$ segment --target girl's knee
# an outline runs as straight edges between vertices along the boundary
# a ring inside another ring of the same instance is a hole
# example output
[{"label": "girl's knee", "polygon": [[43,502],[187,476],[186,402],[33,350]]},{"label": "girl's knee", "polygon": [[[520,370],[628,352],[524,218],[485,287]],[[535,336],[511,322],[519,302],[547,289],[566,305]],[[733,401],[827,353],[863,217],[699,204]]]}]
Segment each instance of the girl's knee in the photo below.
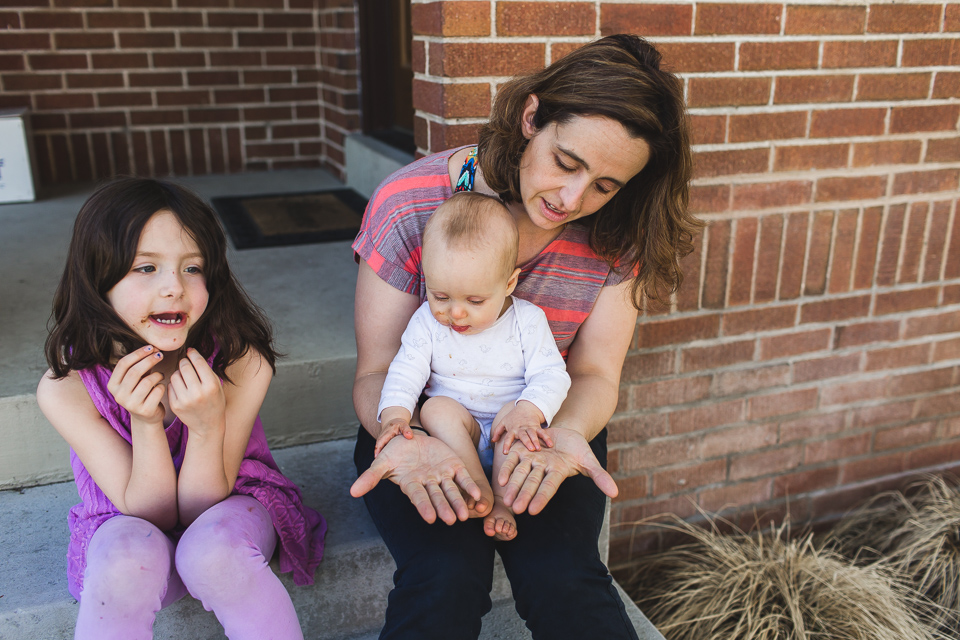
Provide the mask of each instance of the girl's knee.
[{"label": "girl's knee", "polygon": [[[213,517],[201,517],[188,528],[177,546],[175,560],[177,570],[188,589],[197,597],[196,589],[203,589],[203,585],[238,586],[246,581],[250,574],[267,566],[269,559],[265,552],[272,554],[273,544],[264,550],[260,533],[255,524],[243,523],[230,512]],[[264,526],[269,527],[268,535],[275,535],[268,519]]]},{"label": "girl's knee", "polygon": [[140,519],[127,517],[122,521],[105,523],[93,538],[87,554],[87,566],[84,577],[83,596],[106,597],[137,600],[162,596],[167,587],[173,565],[173,544],[156,526]]},{"label": "girl's knee", "polygon": [[420,419],[425,429],[433,436],[441,436],[443,431],[454,429],[458,431],[466,430],[467,434],[475,438],[479,433],[479,426],[471,414],[458,402],[451,398],[443,396],[435,396],[428,399],[420,409]]},{"label": "girl's knee", "polygon": [[463,408],[456,401],[448,397],[442,396],[435,396],[427,399],[420,408],[420,414],[421,420],[426,421],[448,418],[458,413],[458,410]]}]

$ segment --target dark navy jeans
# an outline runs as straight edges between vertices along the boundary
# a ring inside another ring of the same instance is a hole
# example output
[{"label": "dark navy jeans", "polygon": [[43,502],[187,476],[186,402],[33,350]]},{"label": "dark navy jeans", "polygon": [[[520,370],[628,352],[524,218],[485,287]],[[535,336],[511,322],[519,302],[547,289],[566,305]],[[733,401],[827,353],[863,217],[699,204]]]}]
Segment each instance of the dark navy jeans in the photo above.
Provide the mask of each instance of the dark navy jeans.
[{"label": "dark navy jeans", "polygon": [[[472,519],[449,526],[438,520],[433,525],[424,522],[414,506],[393,482],[385,480],[364,497],[366,505],[397,566],[380,640],[414,639],[475,640],[480,634],[482,616],[492,608],[490,596],[495,549],[502,557],[518,611],[535,639],[553,640],[595,638],[637,640],[637,636],[598,551],[598,540],[604,517],[605,497],[588,477],[577,475],[564,481],[556,495],[539,515],[517,515],[518,536],[510,542],[497,542],[483,534],[482,519]],[[355,451],[355,461],[359,475],[371,465],[375,441],[361,426]],[[606,466],[606,429],[590,443],[601,464]]]}]

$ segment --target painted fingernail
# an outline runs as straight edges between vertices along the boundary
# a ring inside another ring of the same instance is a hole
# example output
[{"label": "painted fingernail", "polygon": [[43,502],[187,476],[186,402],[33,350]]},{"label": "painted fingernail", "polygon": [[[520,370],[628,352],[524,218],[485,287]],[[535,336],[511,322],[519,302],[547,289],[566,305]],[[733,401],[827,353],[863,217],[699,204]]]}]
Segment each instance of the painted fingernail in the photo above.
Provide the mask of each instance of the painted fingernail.
[{"label": "painted fingernail", "polygon": [[162,352],[157,352],[155,356],[158,359],[162,359],[163,355]]},{"label": "painted fingernail", "polygon": [[151,345],[147,345],[148,346],[144,347],[144,350],[148,353],[152,350],[152,346]]}]

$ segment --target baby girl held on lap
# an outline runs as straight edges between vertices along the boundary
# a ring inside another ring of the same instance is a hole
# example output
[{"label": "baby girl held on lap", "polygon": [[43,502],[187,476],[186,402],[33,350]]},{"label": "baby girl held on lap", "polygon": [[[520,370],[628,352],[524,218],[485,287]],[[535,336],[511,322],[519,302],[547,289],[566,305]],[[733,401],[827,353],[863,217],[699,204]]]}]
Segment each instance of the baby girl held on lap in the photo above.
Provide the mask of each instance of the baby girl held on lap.
[{"label": "baby girl held on lap", "polygon": [[395,436],[415,437],[411,423],[421,391],[428,396],[419,414],[422,430],[446,443],[463,461],[469,474],[480,485],[481,495],[470,515],[484,518],[484,533],[508,541],[517,535],[515,516],[503,500],[503,487],[496,481],[491,488],[485,470],[491,468],[494,479],[516,440],[532,452],[553,444],[548,426],[565,398],[571,382],[543,311],[535,305],[511,296],[521,272],[516,266],[519,237],[511,213],[496,199],[475,193],[458,193],[443,203],[431,217],[424,231],[422,261],[427,300],[413,315],[402,337],[400,349],[389,368],[380,399],[379,418],[382,426],[376,447],[377,454]]}]

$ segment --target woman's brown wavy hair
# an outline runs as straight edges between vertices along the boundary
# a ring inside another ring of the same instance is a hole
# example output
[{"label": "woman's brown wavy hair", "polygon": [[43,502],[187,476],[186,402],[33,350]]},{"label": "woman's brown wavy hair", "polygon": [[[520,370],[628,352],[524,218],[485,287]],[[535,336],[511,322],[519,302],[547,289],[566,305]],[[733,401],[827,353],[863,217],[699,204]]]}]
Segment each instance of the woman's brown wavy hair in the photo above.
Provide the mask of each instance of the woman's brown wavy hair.
[{"label": "woman's brown wavy hair", "polygon": [[143,229],[152,216],[161,209],[171,211],[197,244],[204,258],[203,272],[209,297],[206,309],[190,332],[184,346],[196,348],[206,359],[220,346],[212,367],[219,377],[228,379],[224,370],[251,349],[257,350],[274,371],[277,354],[273,346],[272,329],[264,313],[247,295],[232,274],[227,263],[225,235],[214,210],[197,195],[179,185],[159,180],[126,177],[114,180],[99,187],[82,206],[76,219],[65,267],[54,298],[50,332],[45,345],[45,355],[54,377],[60,380],[70,372],[100,365],[111,368],[119,350],[126,354],[146,344],[127,326],[107,301],[106,295],[131,269]]},{"label": "woman's brown wavy hair", "polygon": [[605,116],[623,125],[632,137],[643,139],[650,147],[650,159],[643,169],[595,214],[577,221],[589,227],[591,248],[620,273],[637,272],[632,291],[634,305],[639,309],[645,296],[661,301],[680,287],[683,277],[678,261],[693,250],[693,237],[703,225],[688,212],[689,188],[692,166],[688,128],[681,79],[660,69],[661,54],[643,38],[623,34],[606,37],[581,47],[540,71],[511,80],[499,88],[489,122],[480,128],[478,158],[484,180],[506,202],[520,202],[520,161],[527,144],[521,128],[521,115],[529,95],[535,95],[539,103],[533,122],[538,131],[548,124],[563,124],[578,116]]}]

